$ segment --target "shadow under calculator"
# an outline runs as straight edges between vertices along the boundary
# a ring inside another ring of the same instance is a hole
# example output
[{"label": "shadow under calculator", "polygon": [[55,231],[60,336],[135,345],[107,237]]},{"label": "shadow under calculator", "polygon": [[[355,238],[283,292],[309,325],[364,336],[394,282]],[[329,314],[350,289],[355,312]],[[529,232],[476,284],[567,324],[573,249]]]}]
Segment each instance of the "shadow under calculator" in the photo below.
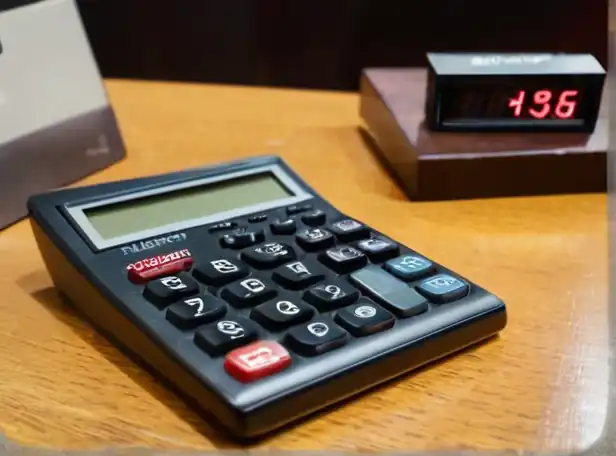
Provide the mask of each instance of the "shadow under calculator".
[{"label": "shadow under calculator", "polygon": [[[291,423],[260,437],[242,440],[231,438],[225,429],[221,427],[210,413],[202,409],[190,406],[191,401],[170,382],[154,371],[139,357],[116,342],[113,337],[96,326],[71,305],[70,301],[56,289],[51,287],[30,291],[29,282],[41,282],[37,280],[29,280],[28,276],[21,278],[19,285],[58,320],[69,328],[79,337],[124,373],[133,381],[181,419],[186,422],[198,433],[206,437],[216,449],[246,448],[266,444],[267,440],[309,421],[314,420],[342,407],[366,394],[378,394],[379,390],[390,388],[403,381],[408,381],[409,376],[416,375],[423,371],[447,362],[450,358],[459,356],[474,349],[476,346],[488,344],[497,339],[499,335],[493,336],[440,359],[431,362],[403,376],[392,379]],[[42,270],[35,275],[43,274]]]}]

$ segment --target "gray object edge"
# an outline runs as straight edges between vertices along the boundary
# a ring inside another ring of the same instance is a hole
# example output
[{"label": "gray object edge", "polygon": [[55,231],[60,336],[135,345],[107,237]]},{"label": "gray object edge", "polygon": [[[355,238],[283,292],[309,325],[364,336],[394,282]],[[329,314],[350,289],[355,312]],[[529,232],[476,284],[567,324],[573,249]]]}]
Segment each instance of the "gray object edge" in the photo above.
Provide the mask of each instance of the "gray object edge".
[{"label": "gray object edge", "polygon": [[0,195],[11,195],[11,198],[3,198],[0,207],[0,230],[24,218],[27,214],[26,202],[31,195],[56,189],[71,184],[124,158],[126,153],[124,145],[113,110],[109,105],[78,116],[0,145]]}]

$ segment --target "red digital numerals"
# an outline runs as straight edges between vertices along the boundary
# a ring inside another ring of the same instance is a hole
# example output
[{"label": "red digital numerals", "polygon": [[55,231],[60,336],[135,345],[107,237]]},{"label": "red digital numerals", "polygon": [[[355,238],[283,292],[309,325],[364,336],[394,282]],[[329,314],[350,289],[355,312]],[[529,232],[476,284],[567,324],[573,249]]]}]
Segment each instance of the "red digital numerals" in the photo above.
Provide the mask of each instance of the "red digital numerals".
[{"label": "red digital numerals", "polygon": [[577,102],[576,98],[579,94],[579,90],[564,90],[556,98],[552,90],[539,90],[527,96],[527,91],[523,90],[519,91],[516,97],[510,98],[508,106],[513,109],[513,116],[521,117],[525,109],[534,119],[544,119],[552,114],[555,117],[561,119],[569,119],[574,117],[577,106]]}]

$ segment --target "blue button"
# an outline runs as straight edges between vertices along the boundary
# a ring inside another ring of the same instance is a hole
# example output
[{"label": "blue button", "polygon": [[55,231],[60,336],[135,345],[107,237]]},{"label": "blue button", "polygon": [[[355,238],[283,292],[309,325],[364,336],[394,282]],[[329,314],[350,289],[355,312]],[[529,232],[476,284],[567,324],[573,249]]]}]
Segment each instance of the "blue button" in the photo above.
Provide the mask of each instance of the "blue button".
[{"label": "blue button", "polygon": [[418,287],[418,291],[431,301],[438,303],[444,303],[459,299],[465,296],[468,292],[468,286],[466,283],[459,279],[447,274],[439,274],[423,281]]},{"label": "blue button", "polygon": [[397,277],[403,280],[408,281],[414,280],[426,275],[433,267],[433,263],[425,258],[415,255],[403,255],[386,262],[385,267],[386,270]]}]

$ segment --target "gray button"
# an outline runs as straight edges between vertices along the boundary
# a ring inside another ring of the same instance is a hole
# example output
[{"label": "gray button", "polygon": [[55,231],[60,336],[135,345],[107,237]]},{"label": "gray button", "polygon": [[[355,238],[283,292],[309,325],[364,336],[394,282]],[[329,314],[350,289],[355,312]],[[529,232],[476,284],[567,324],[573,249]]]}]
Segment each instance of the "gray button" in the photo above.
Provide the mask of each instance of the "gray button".
[{"label": "gray button", "polygon": [[399,317],[410,317],[427,311],[428,307],[428,302],[426,298],[410,287],[404,282],[394,277],[376,265],[370,265],[350,275],[350,281],[359,288],[366,294],[387,308]]}]

